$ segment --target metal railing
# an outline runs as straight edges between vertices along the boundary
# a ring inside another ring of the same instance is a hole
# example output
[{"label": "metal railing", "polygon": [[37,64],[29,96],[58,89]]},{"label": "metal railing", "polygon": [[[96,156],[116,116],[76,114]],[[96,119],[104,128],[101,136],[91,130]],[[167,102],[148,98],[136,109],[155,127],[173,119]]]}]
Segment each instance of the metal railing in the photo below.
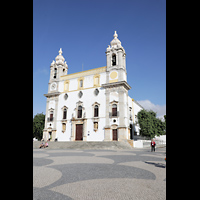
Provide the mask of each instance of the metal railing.
[{"label": "metal railing", "polygon": [[47,118],[47,122],[50,122],[54,120],[54,118],[49,118],[51,117]]}]

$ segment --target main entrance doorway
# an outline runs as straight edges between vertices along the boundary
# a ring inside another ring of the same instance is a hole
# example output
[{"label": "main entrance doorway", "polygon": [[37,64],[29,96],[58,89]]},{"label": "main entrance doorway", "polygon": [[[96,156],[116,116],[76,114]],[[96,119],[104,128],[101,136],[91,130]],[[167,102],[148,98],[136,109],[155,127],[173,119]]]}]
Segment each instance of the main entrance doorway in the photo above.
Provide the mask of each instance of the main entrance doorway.
[{"label": "main entrance doorway", "polygon": [[114,140],[117,141],[118,140],[117,133],[117,129],[112,129],[113,135],[113,142]]},{"label": "main entrance doorway", "polygon": [[83,140],[83,124],[76,124],[76,139],[74,140]]},{"label": "main entrance doorway", "polygon": [[51,140],[52,138],[52,132],[49,132],[48,140]]}]

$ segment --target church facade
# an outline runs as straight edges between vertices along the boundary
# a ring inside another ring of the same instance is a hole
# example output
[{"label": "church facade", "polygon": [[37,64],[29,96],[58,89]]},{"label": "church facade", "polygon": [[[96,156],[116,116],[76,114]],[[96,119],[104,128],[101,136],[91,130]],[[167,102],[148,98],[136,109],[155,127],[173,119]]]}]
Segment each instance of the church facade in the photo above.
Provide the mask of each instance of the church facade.
[{"label": "church facade", "polygon": [[137,123],[137,113],[143,108],[133,99],[128,96],[128,91],[132,88],[127,82],[126,55],[125,51],[122,45],[115,30],[113,41],[111,41],[106,50],[106,55],[107,61],[106,66],[76,73],[68,74],[68,66],[62,54],[62,49],[59,50],[59,54],[51,64],[50,69],[50,77],[48,85],[48,93],[43,95],[47,98],[46,108],[45,125],[43,132],[43,139],[47,140],[48,139],[62,141],[111,141],[116,140],[116,141],[133,139],[134,134],[139,135],[139,127]]}]

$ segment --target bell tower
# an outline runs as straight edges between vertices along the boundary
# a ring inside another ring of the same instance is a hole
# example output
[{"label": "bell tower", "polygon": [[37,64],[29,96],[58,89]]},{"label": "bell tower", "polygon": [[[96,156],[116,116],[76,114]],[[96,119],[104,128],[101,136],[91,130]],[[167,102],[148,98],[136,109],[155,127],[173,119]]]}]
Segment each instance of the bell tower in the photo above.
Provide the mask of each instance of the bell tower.
[{"label": "bell tower", "polygon": [[59,52],[59,56],[58,54],[55,59],[56,61],[53,60],[50,66],[50,83],[51,81],[55,81],[59,80],[60,76],[67,75],[68,70],[68,66],[66,62],[64,57],[62,55],[63,51],[62,53],[62,48],[60,48]]},{"label": "bell tower", "polygon": [[67,75],[68,70],[68,66],[66,62],[64,57],[62,55],[62,49],[60,48],[59,52],[59,56],[58,54],[55,59],[56,61],[53,60],[50,66],[50,77],[48,87],[48,93],[43,95],[46,97],[47,97],[45,121],[45,126],[43,132],[43,138],[46,140],[50,138],[53,140],[56,138],[57,126],[57,122],[58,104],[59,96],[61,92],[59,91],[60,77],[64,75]]},{"label": "bell tower", "polygon": [[101,85],[105,89],[106,101],[106,120],[104,130],[105,130],[104,135],[105,133],[104,140],[106,141],[117,140],[117,141],[130,139],[130,132],[128,114],[129,110],[128,105],[128,92],[131,88],[127,82],[126,61],[126,54],[124,49],[121,44],[121,42],[118,37],[116,30],[113,36],[115,38],[111,41],[106,50],[107,65],[106,72],[106,83]]},{"label": "bell tower", "polygon": [[118,38],[118,35],[116,31],[115,32],[113,36],[115,38],[111,41],[106,50],[107,64],[107,72],[110,72],[108,73],[107,74],[107,83],[121,81],[127,81],[126,64],[126,54],[124,49],[121,44],[121,42]]},{"label": "bell tower", "polygon": [[48,93],[53,92],[57,92],[58,90],[58,84],[60,80],[60,76],[67,75],[68,71],[68,66],[65,60],[65,59],[62,54],[62,48],[60,48],[59,52],[59,56],[58,54],[55,59],[56,61],[53,60],[50,66],[50,73],[49,86]]}]

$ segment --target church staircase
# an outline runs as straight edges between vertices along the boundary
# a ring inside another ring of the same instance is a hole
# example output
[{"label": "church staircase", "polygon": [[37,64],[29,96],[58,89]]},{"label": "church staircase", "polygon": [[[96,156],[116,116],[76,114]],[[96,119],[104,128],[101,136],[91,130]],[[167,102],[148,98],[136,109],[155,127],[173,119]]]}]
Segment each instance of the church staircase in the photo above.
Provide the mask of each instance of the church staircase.
[{"label": "church staircase", "polygon": [[[130,143],[129,143],[126,141],[78,141],[60,142],[55,142],[52,141],[48,142],[49,145],[50,146],[45,149],[74,149],[78,150],[91,149],[97,149],[101,150],[102,149],[106,150],[125,149],[131,149],[133,148]],[[34,141],[33,144],[33,149],[39,149],[39,147],[42,142],[40,141]]]}]

